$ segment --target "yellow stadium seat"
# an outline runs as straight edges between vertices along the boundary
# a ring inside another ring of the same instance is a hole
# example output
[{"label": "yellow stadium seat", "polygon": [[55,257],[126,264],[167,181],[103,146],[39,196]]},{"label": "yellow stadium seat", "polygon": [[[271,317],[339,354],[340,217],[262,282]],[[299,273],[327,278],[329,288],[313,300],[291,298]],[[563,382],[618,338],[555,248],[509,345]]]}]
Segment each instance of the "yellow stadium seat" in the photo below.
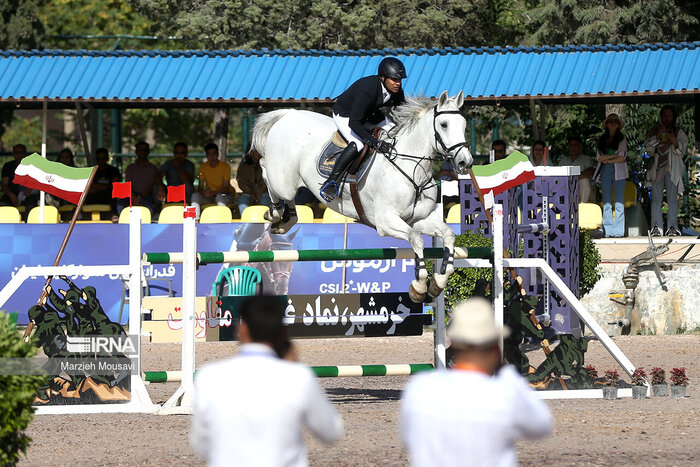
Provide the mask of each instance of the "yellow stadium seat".
[{"label": "yellow stadium seat", "polygon": [[184,205],[173,205],[171,206],[167,206],[162,209],[159,215],[158,220],[158,224],[183,224]]},{"label": "yellow stadium seat", "polygon": [[109,204],[89,204],[82,207],[82,212],[87,212],[91,214],[91,220],[96,221],[101,220],[101,212],[110,212],[112,209]]},{"label": "yellow stadium seat", "polygon": [[314,223],[314,215],[313,210],[311,207],[304,205],[297,205],[296,208],[299,223]]},{"label": "yellow stadium seat", "polygon": [[230,223],[232,220],[232,213],[230,208],[226,206],[221,206],[215,205],[204,208],[201,214],[200,219],[200,223]]},{"label": "yellow stadium seat", "polygon": [[[44,223],[57,223],[60,221],[60,217],[59,212],[57,208],[53,206],[44,206]],[[29,224],[36,224],[41,223],[40,218],[41,210],[38,206],[31,209],[28,215],[27,222]]]},{"label": "yellow stadium seat", "polygon": [[325,208],[323,215],[323,223],[337,224],[338,223],[351,223],[356,222],[355,219],[350,218],[338,213],[330,208]]},{"label": "yellow stadium seat", "polygon": [[[143,224],[151,223],[151,213],[149,209],[145,207],[141,206],[133,206],[141,211],[141,219]],[[123,224],[128,224],[130,221],[130,214],[129,207],[127,207],[122,210],[120,214],[118,223]]]},{"label": "yellow stadium seat", "polygon": [[602,227],[602,210],[598,204],[592,203],[579,203],[579,227],[588,230],[594,230]]},{"label": "yellow stadium seat", "polygon": [[244,209],[243,213],[241,215],[241,222],[248,223],[262,223],[267,222],[264,218],[264,213],[268,211],[269,208],[267,206],[259,205],[251,205]]},{"label": "yellow stadium seat", "polygon": [[0,206],[0,223],[21,223],[21,215],[19,211],[16,207],[12,206]]},{"label": "yellow stadium seat", "polygon": [[637,189],[634,183],[630,181],[626,181],[625,188],[625,208],[633,206],[637,205]]},{"label": "yellow stadium seat", "polygon": [[446,219],[446,223],[461,224],[461,208],[460,204],[456,204],[451,206],[448,212]]}]

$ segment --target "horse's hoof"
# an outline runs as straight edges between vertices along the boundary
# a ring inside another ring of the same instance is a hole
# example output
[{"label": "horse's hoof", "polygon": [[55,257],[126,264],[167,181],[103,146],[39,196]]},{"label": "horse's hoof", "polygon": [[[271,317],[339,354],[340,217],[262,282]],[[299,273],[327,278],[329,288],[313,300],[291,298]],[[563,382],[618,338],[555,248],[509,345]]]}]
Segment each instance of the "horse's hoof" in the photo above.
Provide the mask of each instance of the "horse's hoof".
[{"label": "horse's hoof", "polygon": [[430,297],[435,298],[437,297],[443,292],[444,288],[442,288],[438,285],[436,279],[435,281],[434,279],[430,281],[427,293]]},{"label": "horse's hoof", "polygon": [[422,293],[416,291],[412,284],[409,287],[409,296],[411,300],[415,303],[423,303],[426,297],[426,292],[422,292]]},{"label": "horse's hoof", "polygon": [[276,212],[275,211],[275,215],[272,215],[269,210],[265,211],[263,215],[264,219],[274,224],[275,223],[279,224],[281,220],[281,216]]},{"label": "horse's hoof", "polygon": [[281,222],[276,222],[278,223],[273,223],[270,228],[270,233],[275,234],[283,234],[287,232],[287,230],[283,228]]}]

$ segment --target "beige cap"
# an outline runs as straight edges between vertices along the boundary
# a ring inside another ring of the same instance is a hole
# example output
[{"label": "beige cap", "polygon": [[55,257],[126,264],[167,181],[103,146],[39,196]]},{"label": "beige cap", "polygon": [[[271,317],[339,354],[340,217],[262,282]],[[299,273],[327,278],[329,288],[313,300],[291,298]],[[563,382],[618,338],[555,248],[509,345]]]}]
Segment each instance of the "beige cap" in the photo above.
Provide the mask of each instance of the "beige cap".
[{"label": "beige cap", "polygon": [[472,297],[464,301],[457,303],[452,309],[451,320],[447,330],[447,335],[452,342],[473,345],[480,345],[490,343],[502,337],[507,337],[510,333],[510,329],[504,326],[501,330],[498,328],[495,322],[492,303],[482,297]]}]

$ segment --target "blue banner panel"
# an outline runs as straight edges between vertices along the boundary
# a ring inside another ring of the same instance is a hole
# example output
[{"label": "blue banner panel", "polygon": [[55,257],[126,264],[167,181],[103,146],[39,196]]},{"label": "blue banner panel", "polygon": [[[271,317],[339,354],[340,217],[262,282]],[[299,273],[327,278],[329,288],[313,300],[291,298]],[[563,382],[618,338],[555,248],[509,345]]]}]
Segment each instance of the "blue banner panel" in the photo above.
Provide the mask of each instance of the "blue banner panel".
[{"label": "blue banner panel", "polygon": [[[414,260],[357,260],[353,261],[298,262],[294,263],[256,263],[252,265],[261,271],[263,278],[263,289],[266,293],[298,295],[348,293],[405,293],[414,275]],[[269,234],[269,224],[198,224],[198,251],[234,251],[238,250],[367,248],[408,247],[407,242],[380,236],[374,230],[359,224],[349,224],[346,238],[343,224],[298,224],[286,235]],[[22,266],[52,265],[67,228],[66,224],[5,224],[0,227],[0,283],[3,287]],[[128,263],[128,225],[114,224],[77,224],[70,239],[60,265],[121,265]],[[117,273],[102,277],[71,277],[80,288],[90,284],[97,289],[98,298],[109,318],[116,322],[122,310],[122,324],[128,320],[128,303],[124,303],[125,292],[122,280]],[[142,252],[182,252],[182,224],[144,224],[142,232]],[[170,288],[174,296],[182,296],[182,264],[145,266],[144,271],[151,295],[168,295]],[[20,324],[28,324],[27,311],[39,298],[45,277],[36,277],[25,282],[3,307],[6,312],[18,312]],[[197,273],[197,296],[210,296],[212,284],[220,270],[230,265],[213,264],[200,267]],[[426,246],[431,245],[431,240],[426,237]]]}]

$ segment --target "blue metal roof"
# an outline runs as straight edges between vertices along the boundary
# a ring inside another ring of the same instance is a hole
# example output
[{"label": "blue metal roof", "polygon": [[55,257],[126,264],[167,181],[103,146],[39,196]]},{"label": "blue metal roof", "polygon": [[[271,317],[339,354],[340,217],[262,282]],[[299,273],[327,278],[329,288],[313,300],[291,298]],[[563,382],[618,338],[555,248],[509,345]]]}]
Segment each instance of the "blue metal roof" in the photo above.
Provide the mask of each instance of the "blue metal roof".
[{"label": "blue metal roof", "polygon": [[380,60],[387,55],[397,56],[405,62],[409,78],[403,83],[407,93],[437,96],[446,89],[453,94],[463,89],[468,100],[489,102],[534,99],[637,98],[652,96],[683,96],[700,93],[700,42],[635,45],[453,48],[338,51],[303,50],[165,51],[113,51],[63,50],[0,51],[0,103],[10,104],[38,102],[67,103],[77,100],[96,104],[165,105],[177,104],[194,105],[284,103],[308,101],[329,102],[360,77],[375,73]]}]

